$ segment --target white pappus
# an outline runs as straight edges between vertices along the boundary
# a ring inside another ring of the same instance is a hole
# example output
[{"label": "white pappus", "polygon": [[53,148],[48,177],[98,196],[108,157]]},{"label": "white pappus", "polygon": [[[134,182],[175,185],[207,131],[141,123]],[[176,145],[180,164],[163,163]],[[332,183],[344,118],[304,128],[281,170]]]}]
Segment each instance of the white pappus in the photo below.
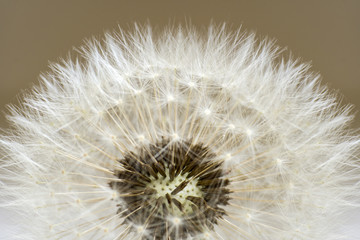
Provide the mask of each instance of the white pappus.
[{"label": "white pappus", "polygon": [[135,26],[135,31],[107,34],[103,41],[91,40],[80,49],[80,57],[51,65],[51,71],[41,76],[42,82],[25,97],[20,107],[11,106],[8,118],[13,126],[0,139],[1,153],[0,168],[0,205],[17,213],[22,232],[15,237],[22,239],[114,239],[165,240],[184,239],[267,239],[271,240],[308,239],[347,239],[337,230],[344,223],[344,212],[359,206],[359,136],[347,126],[352,118],[349,106],[341,107],[335,96],[319,83],[319,76],[309,70],[310,66],[291,59],[285,60],[281,55],[281,49],[268,40],[257,41],[254,34],[228,31],[224,26],[210,26],[204,35],[192,27],[169,28],[155,35],[150,27]]}]

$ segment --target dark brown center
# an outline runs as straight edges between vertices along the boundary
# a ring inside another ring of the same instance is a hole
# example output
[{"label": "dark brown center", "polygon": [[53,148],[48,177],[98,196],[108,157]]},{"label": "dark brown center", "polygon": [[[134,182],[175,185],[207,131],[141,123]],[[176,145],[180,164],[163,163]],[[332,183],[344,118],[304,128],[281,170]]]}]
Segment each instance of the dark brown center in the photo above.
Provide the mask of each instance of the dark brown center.
[{"label": "dark brown center", "polygon": [[212,229],[219,219],[226,213],[219,205],[227,205],[229,200],[228,180],[224,178],[222,167],[223,161],[215,158],[218,157],[202,144],[193,144],[189,141],[171,141],[164,139],[154,144],[140,148],[137,153],[129,152],[123,159],[119,160],[120,169],[114,173],[118,179],[109,183],[111,187],[117,191],[121,201],[117,213],[126,223],[131,225],[132,230],[142,232],[142,239],[183,239]]}]

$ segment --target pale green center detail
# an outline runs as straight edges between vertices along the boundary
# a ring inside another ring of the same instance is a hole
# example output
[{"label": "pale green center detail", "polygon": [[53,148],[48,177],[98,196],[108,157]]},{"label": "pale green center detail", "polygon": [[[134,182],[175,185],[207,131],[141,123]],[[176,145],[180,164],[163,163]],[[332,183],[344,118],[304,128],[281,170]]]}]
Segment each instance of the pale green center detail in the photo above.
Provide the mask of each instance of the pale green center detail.
[{"label": "pale green center detail", "polygon": [[[175,195],[171,195],[171,192],[184,181],[189,180],[187,177],[188,173],[184,175],[180,174],[171,181],[170,182],[169,171],[170,170],[166,169],[166,175],[165,179],[161,174],[158,174],[158,180],[151,176],[151,181],[147,186],[153,189],[158,193],[153,194],[154,199],[159,199],[157,198],[163,197],[165,203],[169,210],[174,216],[178,216],[180,217],[185,215],[189,215],[193,213],[193,210],[191,206],[193,203],[185,198],[189,196],[202,198],[203,194],[201,190],[197,185],[198,181],[196,178],[191,180],[182,190]],[[183,213],[173,204],[169,205],[166,199],[166,194],[170,195],[172,199],[175,199],[181,203],[183,208]]]}]

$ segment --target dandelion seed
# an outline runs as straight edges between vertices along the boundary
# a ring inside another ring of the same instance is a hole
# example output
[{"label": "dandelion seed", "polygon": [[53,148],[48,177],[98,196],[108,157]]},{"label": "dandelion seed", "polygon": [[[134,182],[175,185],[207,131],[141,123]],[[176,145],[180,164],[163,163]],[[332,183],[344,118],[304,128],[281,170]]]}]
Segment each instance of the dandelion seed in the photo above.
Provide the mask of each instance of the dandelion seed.
[{"label": "dandelion seed", "polygon": [[338,231],[346,211],[358,206],[360,173],[358,157],[359,137],[347,128],[350,118],[349,107],[340,107],[332,94],[318,83],[318,76],[309,71],[309,66],[292,60],[280,60],[279,48],[266,40],[258,44],[253,34],[230,33],[223,27],[210,27],[207,36],[200,36],[196,30],[179,28],[155,37],[150,28],[137,28],[133,33],[107,34],[103,43],[92,41],[82,48],[82,59],[51,65],[52,72],[42,76],[42,82],[19,108],[11,107],[9,118],[15,128],[0,139],[2,155],[0,175],[1,205],[19,214],[19,225],[23,227],[20,239],[137,239],[141,240],[206,239],[339,239],[345,236]]}]

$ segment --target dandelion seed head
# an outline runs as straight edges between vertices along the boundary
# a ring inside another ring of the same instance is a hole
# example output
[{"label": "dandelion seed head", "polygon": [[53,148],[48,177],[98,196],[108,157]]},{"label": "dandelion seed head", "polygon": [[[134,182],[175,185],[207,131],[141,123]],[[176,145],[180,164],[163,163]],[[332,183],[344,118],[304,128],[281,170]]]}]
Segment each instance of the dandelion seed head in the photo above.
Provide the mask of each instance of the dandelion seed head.
[{"label": "dandelion seed head", "polygon": [[108,33],[102,41],[92,40],[79,49],[81,54],[78,59],[51,65],[51,71],[41,76],[42,82],[31,94],[24,97],[21,107],[12,107],[8,117],[14,128],[0,138],[2,157],[0,163],[0,206],[12,209],[19,215],[18,224],[24,227],[19,239],[135,239],[143,240],[185,239],[342,239],[337,227],[342,224],[345,212],[359,206],[359,136],[347,127],[351,119],[350,107],[338,105],[335,95],[319,83],[319,76],[309,71],[309,66],[292,59],[281,59],[281,49],[268,40],[258,42],[253,34],[229,32],[225,27],[210,26],[205,37],[191,27],[165,30],[157,36],[150,27],[136,27],[133,33]]}]

